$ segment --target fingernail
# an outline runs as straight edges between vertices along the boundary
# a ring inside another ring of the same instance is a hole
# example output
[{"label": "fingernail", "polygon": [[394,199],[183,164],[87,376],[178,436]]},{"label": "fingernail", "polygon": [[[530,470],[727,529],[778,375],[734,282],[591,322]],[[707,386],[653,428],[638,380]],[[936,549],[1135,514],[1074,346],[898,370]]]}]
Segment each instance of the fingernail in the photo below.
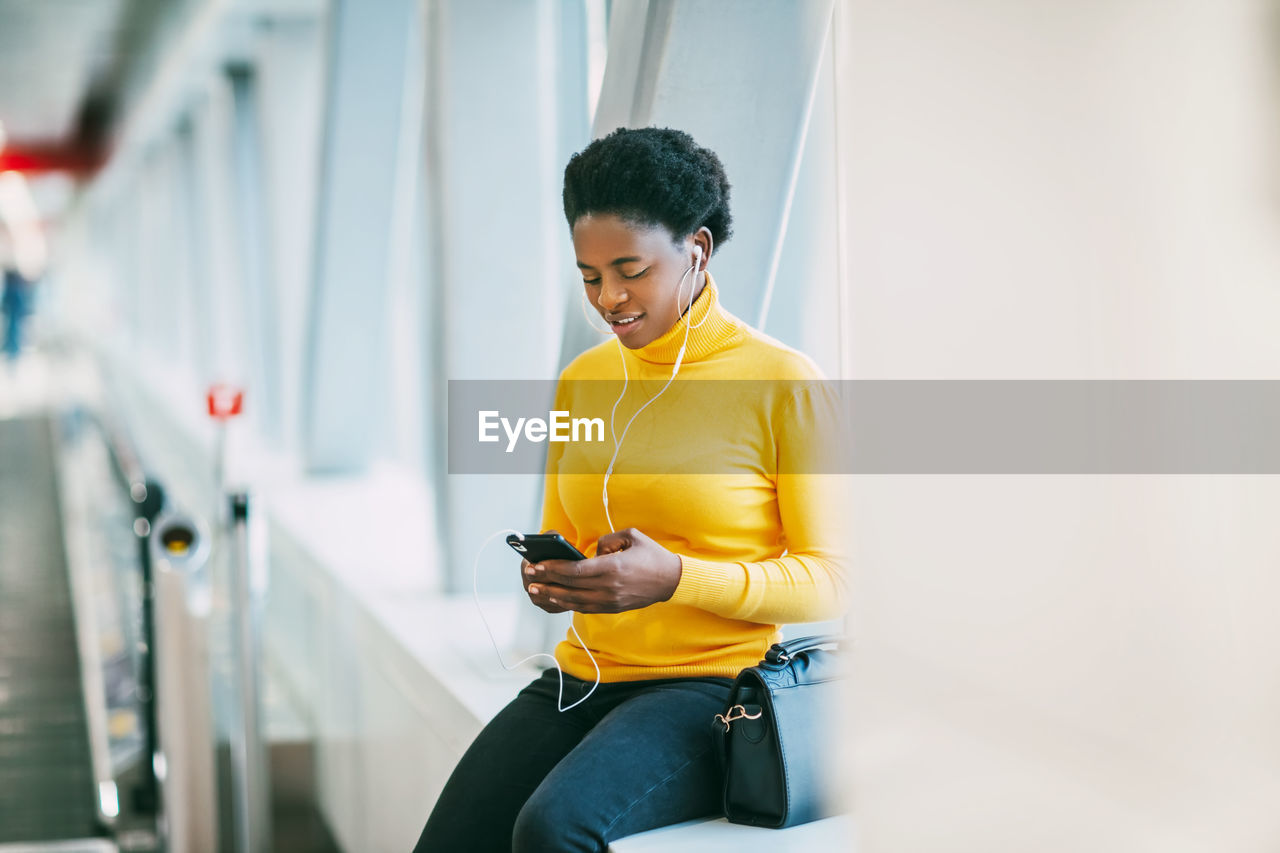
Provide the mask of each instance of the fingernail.
[{"label": "fingernail", "polygon": [[534,566],[530,565],[525,567],[524,571],[525,575],[531,577],[535,574]]},{"label": "fingernail", "polygon": [[539,586],[535,584],[531,584],[528,588],[529,593],[533,595],[537,595],[541,593],[541,590]]}]

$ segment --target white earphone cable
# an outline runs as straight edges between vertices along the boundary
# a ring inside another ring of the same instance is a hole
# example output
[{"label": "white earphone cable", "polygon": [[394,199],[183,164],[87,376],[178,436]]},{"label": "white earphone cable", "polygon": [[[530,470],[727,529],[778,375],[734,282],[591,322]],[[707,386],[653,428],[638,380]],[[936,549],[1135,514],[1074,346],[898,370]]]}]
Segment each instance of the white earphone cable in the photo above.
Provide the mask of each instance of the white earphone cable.
[{"label": "white earphone cable", "polygon": [[609,335],[614,334],[610,328],[602,329],[595,325],[587,308],[587,301],[584,291],[580,291],[580,307],[585,318],[589,326],[596,332],[603,335]]},{"label": "white earphone cable", "polygon": [[[560,712],[565,712],[587,700],[601,683],[601,671],[598,663],[572,622],[569,627],[595,668],[595,681],[590,689],[578,700],[567,706],[563,706],[564,672],[554,654],[542,652],[532,654],[510,665],[506,663],[480,603],[478,583],[480,557],[495,538],[510,533],[523,541],[525,535],[515,529],[505,528],[494,532],[485,541],[477,552],[473,564],[473,599],[482,623],[503,669],[511,671],[536,658],[549,658],[556,666],[559,679],[557,707]],[[615,530],[609,513],[608,498],[608,481],[619,453],[621,445],[636,417],[666,391],[678,374],[687,346],[690,330],[701,326],[708,319],[709,314],[696,324],[686,323],[684,337],[670,377],[659,391],[636,411],[627,422],[620,437],[616,432],[615,417],[617,407],[625,395],[630,380],[620,338],[618,342],[624,376],[624,385],[611,410],[610,431],[614,441],[614,452],[606,469],[602,487],[603,507],[609,531]],[[677,309],[680,303],[680,292],[691,271],[695,273],[691,279],[691,292],[689,304],[680,316],[691,310],[695,297],[693,291],[696,286],[698,261],[702,258],[699,251],[698,258],[683,275],[677,287]]]},{"label": "white earphone cable", "polygon": [[[624,385],[611,410],[610,423],[610,432],[614,440],[615,450],[605,471],[602,486],[602,502],[607,524],[610,531],[616,530],[609,511],[608,482],[620,451],[621,443],[625,438],[632,424],[641,412],[661,396],[675,379],[680,369],[687,346],[690,330],[700,326],[708,320],[709,314],[696,324],[686,323],[684,337],[676,358],[671,376],[659,391],[636,410],[625,425],[621,436],[617,436],[615,430],[615,421],[616,409],[625,395],[629,381],[625,354],[620,338],[618,344],[624,377]],[[694,262],[684,273],[677,288],[677,309],[680,304],[680,293],[686,278],[690,278],[690,272],[695,272],[691,279],[691,295],[689,306],[679,315],[682,317],[691,310],[694,299],[693,291],[696,286],[698,261]]]},{"label": "white earphone cable", "polygon": [[564,672],[554,654],[540,652],[532,654],[510,665],[505,662],[479,600],[478,585],[479,559],[484,550],[496,537],[509,533],[522,540],[525,536],[517,530],[506,528],[495,532],[488,537],[477,552],[473,566],[473,598],[482,623],[498,657],[501,666],[507,671],[511,671],[536,658],[549,658],[556,666],[559,678],[559,687],[557,699],[557,707],[560,712],[567,711],[585,701],[600,684],[601,676],[599,665],[577,631],[576,626],[570,625],[572,631],[595,668],[595,682],[587,693],[575,702],[567,706],[563,706]]}]

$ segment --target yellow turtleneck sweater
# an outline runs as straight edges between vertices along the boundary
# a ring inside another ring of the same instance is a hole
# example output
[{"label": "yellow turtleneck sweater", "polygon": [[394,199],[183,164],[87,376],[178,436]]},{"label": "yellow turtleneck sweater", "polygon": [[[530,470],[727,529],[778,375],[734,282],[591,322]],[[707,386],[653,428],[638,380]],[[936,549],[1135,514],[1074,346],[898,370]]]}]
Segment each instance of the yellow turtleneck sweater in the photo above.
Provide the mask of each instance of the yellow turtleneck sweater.
[{"label": "yellow turtleneck sweater", "polygon": [[[658,339],[634,351],[607,340],[580,355],[561,373],[555,409],[604,420],[604,441],[550,444],[541,530],[557,530],[589,557],[594,555],[598,538],[610,532],[602,502],[603,473],[615,448],[609,431],[610,411],[622,388],[624,358],[629,382],[612,422],[618,437],[634,413],[668,381],[689,323],[686,352],[676,381],[635,419],[623,442],[609,484],[609,512],[616,529],[636,528],[681,557],[683,575],[671,600],[617,614],[573,614],[574,625],[600,667],[603,682],[699,676],[731,676],[761,660],[783,623],[826,620],[840,616],[845,608],[846,514],[838,477],[818,473],[801,458],[813,451],[814,424],[829,412],[830,393],[811,359],[750,327],[723,309],[709,273],[706,286],[686,315]],[[563,671],[593,682],[596,670],[571,632],[555,649]]]}]

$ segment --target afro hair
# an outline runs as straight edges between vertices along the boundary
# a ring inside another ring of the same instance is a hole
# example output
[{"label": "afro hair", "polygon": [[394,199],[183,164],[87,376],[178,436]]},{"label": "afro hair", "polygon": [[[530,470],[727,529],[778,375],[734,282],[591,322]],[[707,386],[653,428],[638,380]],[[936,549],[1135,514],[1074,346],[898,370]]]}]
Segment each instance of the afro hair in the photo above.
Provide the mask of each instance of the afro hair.
[{"label": "afro hair", "polygon": [[677,242],[705,226],[712,232],[713,252],[732,235],[729,205],[730,186],[720,159],[714,152],[698,146],[689,134],[675,129],[650,127],[637,129],[619,128],[571,157],[564,172],[563,206],[570,228],[585,214],[612,214],[636,225],[664,225]]}]

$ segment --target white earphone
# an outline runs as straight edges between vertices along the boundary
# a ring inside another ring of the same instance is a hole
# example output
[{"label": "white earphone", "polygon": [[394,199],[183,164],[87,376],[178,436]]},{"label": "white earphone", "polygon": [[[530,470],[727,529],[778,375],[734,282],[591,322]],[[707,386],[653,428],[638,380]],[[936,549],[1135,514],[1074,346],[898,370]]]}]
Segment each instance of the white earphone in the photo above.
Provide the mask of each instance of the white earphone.
[{"label": "white earphone", "polygon": [[[678,351],[671,376],[659,391],[635,411],[624,427],[621,436],[615,434],[615,420],[616,410],[625,395],[629,381],[625,354],[620,339],[618,345],[624,376],[624,385],[611,410],[610,421],[610,433],[614,440],[615,449],[605,472],[602,485],[602,503],[609,531],[615,530],[609,511],[608,483],[623,442],[632,424],[642,411],[655,401],[663,394],[675,379],[681,367],[687,346],[691,329],[699,327],[709,318],[709,314],[696,324],[686,321],[684,338]],[[677,286],[676,297],[678,316],[683,317],[691,308],[695,297],[696,281],[702,256],[702,246],[694,244],[694,262],[683,274]],[[689,304],[684,310],[680,311],[681,300],[680,295],[686,277],[691,277],[691,291]]]},{"label": "white earphone", "polygon": [[479,559],[485,548],[501,535],[508,533],[515,535],[519,539],[524,539],[524,534],[513,529],[502,529],[495,532],[488,537],[477,552],[473,566],[473,600],[482,623],[503,669],[511,671],[536,658],[549,658],[557,668],[559,683],[557,699],[557,710],[564,712],[586,701],[600,683],[601,672],[598,663],[572,623],[570,629],[587,655],[595,670],[595,684],[580,698],[567,706],[563,704],[564,686],[564,673],[553,653],[534,653],[512,664],[506,664],[480,602],[478,585]]},{"label": "white earphone", "polygon": [[[494,532],[477,552],[473,566],[473,598],[482,623],[503,668],[509,671],[539,657],[550,658],[558,670],[559,682],[557,709],[564,712],[586,701],[602,681],[599,665],[573,624],[570,628],[595,669],[595,683],[582,697],[567,706],[563,705],[564,673],[553,653],[536,653],[510,665],[505,662],[480,603],[478,585],[479,561],[481,553],[495,539],[502,534],[511,533],[521,539],[524,535],[512,529],[505,529]],[[629,380],[624,349],[620,339],[618,343],[624,375],[624,385],[611,410],[610,421],[610,432],[615,444],[615,449],[604,474],[602,489],[602,500],[607,526],[611,532],[615,529],[609,513],[608,482],[623,441],[636,417],[666,391],[679,372],[687,346],[690,330],[707,322],[706,316],[698,324],[686,323],[684,339],[679,349],[671,376],[660,390],[640,407],[629,419],[619,437],[615,430],[616,408],[625,396]],[[702,246],[694,245],[694,262],[683,274],[676,290],[676,306],[681,318],[692,308],[702,257]],[[680,295],[686,276],[692,280],[689,304],[684,311],[680,311]],[[583,296],[583,310],[589,324],[598,331],[586,310],[586,300]]]}]

